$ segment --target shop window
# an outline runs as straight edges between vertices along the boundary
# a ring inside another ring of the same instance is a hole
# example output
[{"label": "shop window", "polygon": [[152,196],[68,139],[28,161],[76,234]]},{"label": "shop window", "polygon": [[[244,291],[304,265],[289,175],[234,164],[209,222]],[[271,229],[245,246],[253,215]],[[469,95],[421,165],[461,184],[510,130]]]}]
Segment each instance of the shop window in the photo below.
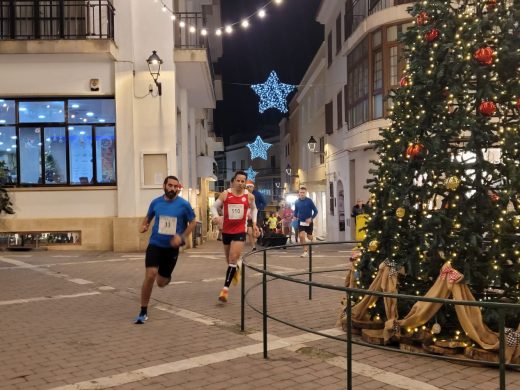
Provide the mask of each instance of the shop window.
[{"label": "shop window", "polygon": [[5,167],[0,179],[3,184],[37,186],[116,184],[115,129],[115,107],[113,99],[77,99],[38,100],[23,99],[15,100],[0,99],[0,161],[4,162]]}]

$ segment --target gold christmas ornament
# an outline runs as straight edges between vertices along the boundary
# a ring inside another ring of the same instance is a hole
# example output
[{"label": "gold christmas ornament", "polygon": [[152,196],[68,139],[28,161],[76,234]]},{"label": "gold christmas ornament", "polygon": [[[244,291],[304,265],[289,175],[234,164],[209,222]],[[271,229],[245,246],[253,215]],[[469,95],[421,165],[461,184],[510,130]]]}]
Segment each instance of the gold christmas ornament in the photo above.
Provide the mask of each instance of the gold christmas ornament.
[{"label": "gold christmas ornament", "polygon": [[402,207],[398,207],[400,208],[397,208],[396,212],[396,216],[399,218],[403,218],[405,216],[406,212],[406,210]]},{"label": "gold christmas ornament", "polygon": [[373,240],[369,242],[368,247],[369,251],[373,252],[377,250],[379,245],[379,242],[377,240]]},{"label": "gold christmas ornament", "polygon": [[440,324],[436,322],[432,327],[431,329],[431,333],[434,334],[440,334],[442,329]]},{"label": "gold christmas ornament", "polygon": [[460,180],[459,178],[455,176],[451,176],[445,180],[445,184],[446,188],[452,191],[454,191],[458,188],[460,184]]},{"label": "gold christmas ornament", "polygon": [[515,216],[513,219],[513,226],[516,228],[520,228],[520,216]]}]

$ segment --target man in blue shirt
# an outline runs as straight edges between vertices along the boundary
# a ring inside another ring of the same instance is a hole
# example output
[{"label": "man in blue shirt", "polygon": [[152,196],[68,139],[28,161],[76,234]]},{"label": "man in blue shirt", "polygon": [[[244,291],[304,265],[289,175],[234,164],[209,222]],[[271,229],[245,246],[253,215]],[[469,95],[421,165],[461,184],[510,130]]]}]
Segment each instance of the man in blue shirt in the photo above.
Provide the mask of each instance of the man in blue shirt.
[{"label": "man in blue shirt", "polygon": [[159,287],[165,287],[171,280],[171,275],[178,259],[179,249],[196,226],[195,214],[189,202],[178,196],[181,186],[176,176],[167,176],[163,182],[164,195],[154,199],[151,203],[139,230],[141,234],[147,231],[153,218],[154,223],[146,253],[145,262],[146,271],[141,291],[141,311],[135,320],[135,324],[142,324],[148,319],[147,308],[155,280]]},{"label": "man in blue shirt", "polygon": [[[300,243],[305,244],[306,238],[312,242],[313,236],[313,219],[318,215],[318,211],[313,201],[306,196],[307,191],[306,187],[301,186],[299,190],[299,197],[295,203],[294,217],[299,223],[299,237]],[[307,257],[307,245],[303,245],[304,251],[300,257]]]}]

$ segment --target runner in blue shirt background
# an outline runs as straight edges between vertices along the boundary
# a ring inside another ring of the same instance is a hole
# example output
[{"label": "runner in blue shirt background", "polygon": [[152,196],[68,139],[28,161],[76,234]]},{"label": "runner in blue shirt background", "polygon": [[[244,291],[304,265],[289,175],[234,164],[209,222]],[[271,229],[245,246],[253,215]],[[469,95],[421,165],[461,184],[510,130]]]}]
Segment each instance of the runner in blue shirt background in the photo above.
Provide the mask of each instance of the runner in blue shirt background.
[{"label": "runner in blue shirt background", "polygon": [[167,176],[163,182],[164,195],[153,200],[139,230],[142,233],[148,231],[151,221],[155,219],[146,253],[145,262],[146,271],[141,291],[141,311],[135,320],[135,324],[142,324],[148,319],[147,308],[155,280],[159,287],[164,287],[170,283],[172,273],[178,258],[180,246],[184,245],[186,240],[196,226],[195,214],[189,202],[178,195],[181,186],[176,176]]},{"label": "runner in blue shirt background", "polygon": [[[299,223],[299,237],[300,243],[305,244],[306,238],[311,242],[313,238],[313,219],[318,215],[318,210],[312,200],[306,196],[307,192],[306,187],[301,186],[299,190],[299,197],[295,203],[294,217]],[[304,251],[300,257],[306,257],[308,252],[307,251],[308,246],[307,245],[303,245]]]}]

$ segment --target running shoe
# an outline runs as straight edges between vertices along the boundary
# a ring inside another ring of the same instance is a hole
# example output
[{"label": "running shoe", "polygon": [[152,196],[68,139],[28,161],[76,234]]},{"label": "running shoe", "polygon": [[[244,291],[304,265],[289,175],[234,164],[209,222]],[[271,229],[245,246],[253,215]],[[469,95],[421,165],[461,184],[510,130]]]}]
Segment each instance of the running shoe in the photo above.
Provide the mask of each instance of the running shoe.
[{"label": "running shoe", "polygon": [[218,299],[221,302],[227,302],[228,298],[228,289],[224,288],[223,288],[220,293]]},{"label": "running shoe", "polygon": [[147,321],[148,318],[147,314],[145,314],[137,316],[134,322],[136,324],[144,324],[146,320]]},{"label": "running shoe", "polygon": [[305,251],[299,256],[302,258],[307,257],[308,256],[308,252],[306,251]]}]

